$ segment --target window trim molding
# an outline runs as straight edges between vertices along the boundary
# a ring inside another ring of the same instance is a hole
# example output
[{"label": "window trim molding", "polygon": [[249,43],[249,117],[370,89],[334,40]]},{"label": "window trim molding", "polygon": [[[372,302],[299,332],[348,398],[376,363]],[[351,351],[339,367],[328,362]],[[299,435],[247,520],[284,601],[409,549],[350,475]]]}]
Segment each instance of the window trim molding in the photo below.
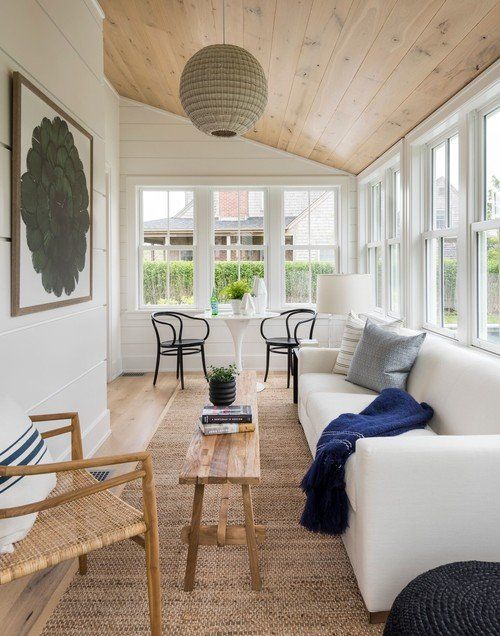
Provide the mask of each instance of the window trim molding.
[{"label": "window trim molding", "polygon": [[267,248],[267,277],[269,309],[277,311],[292,308],[281,304],[281,230],[276,234],[277,227],[282,225],[282,191],[286,188],[314,187],[328,189],[337,188],[337,261],[340,274],[348,271],[349,253],[349,184],[353,176],[345,175],[266,177],[257,177],[157,176],[125,175],[125,210],[121,212],[126,221],[126,264],[121,276],[126,276],[126,300],[121,310],[128,316],[149,314],[154,310],[168,306],[141,307],[139,295],[139,275],[138,242],[140,234],[138,209],[140,188],[152,186],[193,190],[196,210],[197,235],[194,239],[197,258],[194,262],[199,274],[195,279],[195,290],[196,306],[181,308],[188,313],[198,313],[205,310],[210,297],[213,265],[202,267],[203,263],[209,262],[213,232],[209,212],[211,208],[210,193],[212,189],[232,187],[262,188],[267,190],[267,228],[268,233]]}]

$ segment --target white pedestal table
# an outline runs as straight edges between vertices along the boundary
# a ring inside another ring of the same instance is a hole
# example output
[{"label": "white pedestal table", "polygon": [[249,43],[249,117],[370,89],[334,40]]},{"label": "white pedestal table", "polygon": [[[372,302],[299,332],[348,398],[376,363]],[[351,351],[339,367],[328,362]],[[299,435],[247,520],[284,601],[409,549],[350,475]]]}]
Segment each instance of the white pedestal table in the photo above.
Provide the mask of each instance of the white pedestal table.
[{"label": "white pedestal table", "polygon": [[[251,320],[261,320],[266,318],[275,317],[280,314],[272,312],[259,313],[251,315],[227,313],[223,312],[215,316],[208,312],[204,312],[195,316],[210,321],[223,320],[231,333],[234,347],[236,369],[240,374],[243,370],[242,361],[242,345],[245,332]],[[261,391],[265,389],[265,384],[257,381],[257,391]]]}]

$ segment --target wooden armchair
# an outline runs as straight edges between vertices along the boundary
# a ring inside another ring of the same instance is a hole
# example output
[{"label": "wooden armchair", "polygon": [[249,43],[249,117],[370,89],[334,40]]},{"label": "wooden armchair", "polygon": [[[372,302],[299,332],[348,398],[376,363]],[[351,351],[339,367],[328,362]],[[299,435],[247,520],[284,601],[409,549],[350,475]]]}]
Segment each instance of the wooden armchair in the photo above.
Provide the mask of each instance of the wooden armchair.
[{"label": "wooden armchair", "polygon": [[[162,634],[158,526],[156,500],[151,457],[148,452],[104,457],[83,460],[81,431],[77,412],[30,416],[33,422],[71,420],[69,425],[41,433],[44,439],[71,432],[71,461],[29,466],[0,466],[0,476],[25,476],[57,472],[57,485],[47,499],[30,504],[8,508],[0,509],[0,519],[9,518],[39,512],[36,522],[27,537],[18,543],[13,553],[0,555],[0,585],[53,566],[63,561],[78,557],[80,575],[87,572],[87,553],[125,539],[132,539],[145,548],[150,615],[151,633],[155,636]],[[110,492],[109,489],[142,478],[143,500],[143,511],[137,510]],[[141,467],[99,483],[86,469],[128,463],[141,463]]]}]

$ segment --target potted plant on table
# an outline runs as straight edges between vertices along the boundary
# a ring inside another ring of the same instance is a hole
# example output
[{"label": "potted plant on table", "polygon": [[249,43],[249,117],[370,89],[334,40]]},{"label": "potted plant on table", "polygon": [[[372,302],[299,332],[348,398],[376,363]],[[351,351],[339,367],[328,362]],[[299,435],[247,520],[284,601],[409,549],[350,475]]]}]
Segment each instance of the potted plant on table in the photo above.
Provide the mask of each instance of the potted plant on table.
[{"label": "potted plant on table", "polygon": [[238,315],[241,313],[241,305],[243,296],[251,291],[249,284],[243,280],[237,280],[225,287],[222,291],[222,296],[229,301],[232,307],[233,314]]},{"label": "potted plant on table", "polygon": [[207,375],[209,382],[209,400],[216,406],[229,406],[234,402],[236,395],[236,378],[237,372],[235,364],[224,367],[217,367],[211,366]]}]

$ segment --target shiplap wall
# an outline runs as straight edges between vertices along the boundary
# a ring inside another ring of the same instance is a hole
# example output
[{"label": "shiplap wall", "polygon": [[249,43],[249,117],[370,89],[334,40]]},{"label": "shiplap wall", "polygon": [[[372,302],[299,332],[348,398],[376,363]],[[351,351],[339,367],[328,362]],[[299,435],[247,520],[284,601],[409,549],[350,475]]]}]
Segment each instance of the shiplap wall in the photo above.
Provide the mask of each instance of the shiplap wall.
[{"label": "shiplap wall", "polygon": [[[121,246],[122,350],[123,368],[128,371],[153,370],[155,358],[155,341],[148,312],[128,311],[129,267],[128,258],[130,235],[128,229],[129,212],[127,208],[126,184],[128,176],[162,176],[183,178],[210,177],[218,178],[229,177],[281,177],[292,186],[294,177],[317,177],[344,174],[334,169],[242,139],[234,140],[214,140],[202,134],[187,120],[123,98],[120,104],[120,191]],[[350,272],[357,272],[357,219],[356,178],[346,176],[349,191],[345,238],[344,250],[348,250],[347,267]],[[232,342],[225,324],[216,322],[211,324],[211,334],[207,346],[207,364],[226,364],[232,361]],[[245,368],[264,369],[265,352],[257,321],[251,321],[245,336],[243,354]],[[314,335],[323,343],[328,341],[327,320],[321,319]],[[186,358],[186,369],[200,369],[198,355]],[[285,356],[272,357],[272,368],[285,368]],[[337,341],[342,332],[342,323],[337,323],[331,331]],[[162,369],[173,368],[172,362],[162,359]],[[192,337],[190,331],[185,337]]]},{"label": "shiplap wall", "polygon": [[[106,221],[105,134],[102,33],[102,15],[90,0],[16,0],[1,2],[0,17],[0,345],[0,391],[15,399],[29,412],[79,411],[83,429],[85,451],[90,454],[109,433],[109,416],[106,392],[106,268],[107,254]],[[90,302],[18,317],[10,317],[10,167],[12,146],[11,133],[11,72],[20,71],[87,129],[94,136],[93,195],[94,206],[93,247],[93,298]],[[68,449],[68,439],[51,440],[54,457],[64,457]]]},{"label": "shiplap wall", "polygon": [[108,211],[108,287],[109,291],[107,296],[108,304],[108,345],[107,349],[108,365],[108,377],[110,381],[120,375],[122,371],[121,346],[121,310],[120,287],[120,212],[119,189],[120,174],[119,161],[119,96],[110,84],[105,80],[104,92],[105,96],[105,162]]}]

